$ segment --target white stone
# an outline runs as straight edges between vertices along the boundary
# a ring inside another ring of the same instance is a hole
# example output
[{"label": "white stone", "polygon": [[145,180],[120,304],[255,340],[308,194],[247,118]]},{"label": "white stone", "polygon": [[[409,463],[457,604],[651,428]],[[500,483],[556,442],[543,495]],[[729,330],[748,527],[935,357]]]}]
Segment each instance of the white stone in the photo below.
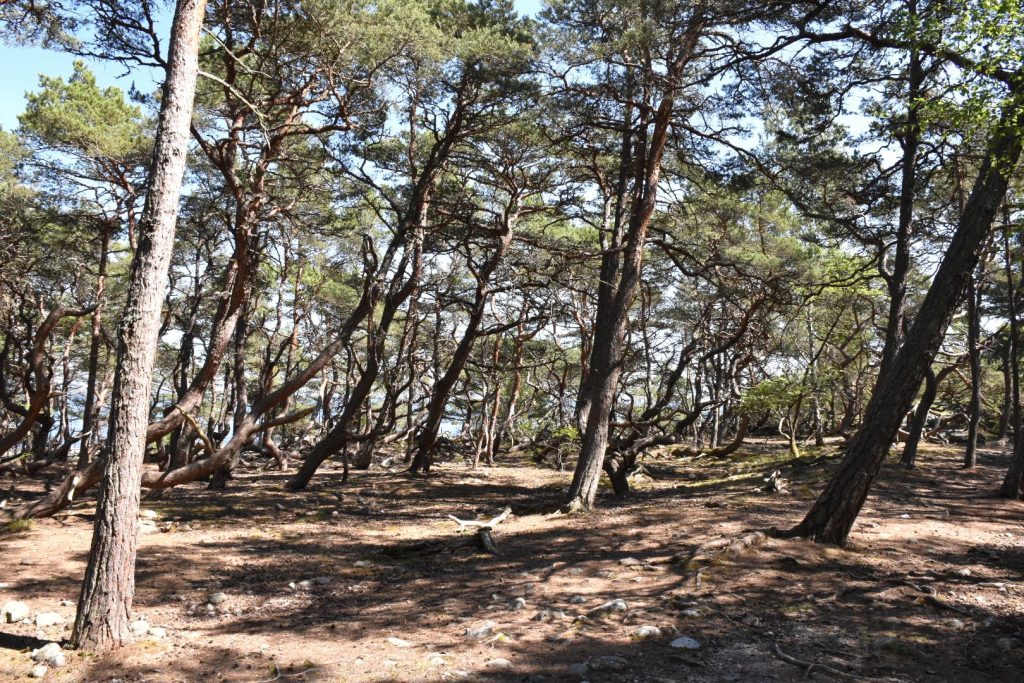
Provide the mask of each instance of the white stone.
[{"label": "white stone", "polygon": [[133,636],[140,637],[148,633],[149,629],[149,625],[147,621],[143,619],[138,619],[130,623],[129,628]]},{"label": "white stone", "polygon": [[63,656],[61,646],[55,642],[50,642],[42,647],[32,651],[30,655],[31,659],[36,662],[45,662],[59,654],[59,655]]},{"label": "white stone", "polygon": [[35,624],[37,628],[44,628],[65,623],[64,622],[64,617],[55,612],[41,612],[36,615],[35,620]]},{"label": "white stone", "polygon": [[681,636],[672,641],[670,645],[673,648],[680,649],[697,650],[701,648],[701,644],[693,638],[686,636]]},{"label": "white stone", "polygon": [[213,605],[218,605],[223,603],[229,598],[226,594],[222,592],[215,592],[210,594],[208,598],[208,602]]},{"label": "white stone", "polygon": [[11,601],[4,604],[0,611],[2,611],[3,621],[6,623],[16,623],[28,618],[30,611],[28,605],[19,601]]},{"label": "white stone", "polygon": [[474,627],[466,628],[465,635],[471,638],[478,639],[483,639],[493,634],[497,625],[492,621],[485,621]]},{"label": "white stone", "polygon": [[641,640],[652,638],[659,638],[663,635],[661,629],[656,626],[650,625],[641,625],[633,631],[631,635],[634,639]]},{"label": "white stone", "polygon": [[623,599],[613,599],[589,611],[589,615],[594,616],[599,616],[616,612],[624,612],[628,610],[628,604]]},{"label": "white stone", "polygon": [[161,627],[150,627],[148,630],[148,635],[153,638],[159,640],[165,638],[167,633],[165,628]]},{"label": "white stone", "polygon": [[396,647],[407,648],[415,646],[412,642],[399,638],[395,637],[389,637],[385,640],[390,644]]},{"label": "white stone", "polygon": [[29,674],[30,677],[35,678],[41,678],[45,677],[48,671],[48,666],[40,664],[33,667]]},{"label": "white stone", "polygon": [[509,605],[509,609],[516,611],[521,610],[526,608],[527,604],[526,600],[522,597],[518,597],[511,601]]},{"label": "white stone", "polygon": [[486,668],[491,669],[495,669],[502,670],[511,668],[512,664],[511,661],[505,658],[496,658],[486,662]]}]

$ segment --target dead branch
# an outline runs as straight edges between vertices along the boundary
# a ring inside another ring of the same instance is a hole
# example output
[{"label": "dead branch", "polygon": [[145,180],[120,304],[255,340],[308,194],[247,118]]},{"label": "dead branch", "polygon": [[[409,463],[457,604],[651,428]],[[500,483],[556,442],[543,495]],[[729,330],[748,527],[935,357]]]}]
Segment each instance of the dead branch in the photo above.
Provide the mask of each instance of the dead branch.
[{"label": "dead branch", "polygon": [[831,675],[840,678],[850,680],[882,682],[890,683],[898,679],[886,678],[873,678],[855,674],[847,673],[829,666],[815,662],[810,662],[796,658],[783,652],[778,644],[774,643],[774,653],[779,659],[787,663],[804,669],[804,678],[809,677],[812,672],[817,671]]}]

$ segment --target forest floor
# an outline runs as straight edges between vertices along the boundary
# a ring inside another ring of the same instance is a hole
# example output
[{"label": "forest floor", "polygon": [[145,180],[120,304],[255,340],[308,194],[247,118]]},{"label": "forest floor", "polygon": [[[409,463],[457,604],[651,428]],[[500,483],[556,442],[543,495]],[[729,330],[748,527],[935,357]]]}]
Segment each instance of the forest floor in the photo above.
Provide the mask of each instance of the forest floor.
[{"label": "forest floor", "polygon": [[[793,462],[781,444],[754,440],[740,454],[721,462],[650,458],[629,502],[617,503],[603,490],[599,511],[583,516],[552,515],[571,474],[529,464],[471,469],[459,464],[442,464],[429,479],[382,471],[358,472],[343,487],[340,466],[323,469],[304,494],[286,493],[282,472],[241,472],[221,494],[193,484],[142,502],[155,520],[144,519],[137,573],[136,617],[167,631],[162,638],[147,636],[113,655],[69,654],[66,666],[48,671],[46,681],[594,681],[795,681],[799,680],[1024,681],[1024,504],[992,499],[1009,456],[985,448],[974,471],[959,470],[960,448],[925,446],[918,471],[887,467],[844,549],[748,535],[752,531],[797,523],[837,461],[833,445]],[[32,613],[57,612],[65,623],[38,629],[33,621],[0,625],[0,680],[24,680],[32,666],[28,650],[69,635],[93,526],[90,498],[67,513],[0,536],[0,602],[24,600]],[[501,554],[492,556],[469,547],[424,552],[423,541],[458,541],[457,525],[446,515],[472,520],[495,516],[508,504],[515,513],[493,531]],[[687,564],[695,549],[711,540],[745,538],[750,545]],[[777,468],[788,483],[787,493],[764,493],[764,477]],[[698,641],[699,649],[672,647],[683,635]]]}]

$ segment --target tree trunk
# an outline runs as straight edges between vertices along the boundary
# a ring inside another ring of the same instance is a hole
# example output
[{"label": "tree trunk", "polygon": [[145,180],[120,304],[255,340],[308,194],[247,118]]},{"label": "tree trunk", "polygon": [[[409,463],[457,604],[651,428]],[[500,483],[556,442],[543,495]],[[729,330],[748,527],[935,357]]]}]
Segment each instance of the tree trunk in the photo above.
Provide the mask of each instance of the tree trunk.
[{"label": "tree trunk", "polygon": [[977,464],[977,451],[978,431],[981,415],[981,376],[982,370],[980,340],[980,288],[979,284],[980,274],[976,273],[969,281],[967,294],[968,322],[967,349],[969,357],[971,376],[971,393],[968,412],[969,416],[968,433],[963,462],[964,468],[971,469]]},{"label": "tree trunk", "polygon": [[939,378],[930,366],[926,372],[924,391],[915,411],[911,423],[906,443],[901,458],[901,464],[908,469],[913,469],[916,465],[916,460],[918,448],[930,411],[936,397],[939,383]]},{"label": "tree trunk", "polygon": [[117,376],[114,384],[109,432],[109,454],[105,461],[92,542],[71,642],[75,647],[97,651],[113,650],[131,641],[130,623],[134,590],[138,511],[152,378],[161,308],[167,283],[186,157],[198,69],[198,50],[206,0],[178,0],[172,25],[167,71],[144,212],[139,227],[138,247],[133,257],[126,305],[119,333]]},{"label": "tree trunk", "polygon": [[95,309],[92,314],[87,383],[82,418],[82,432],[84,436],[81,441],[77,466],[80,469],[89,463],[91,444],[98,441],[92,433],[95,427],[96,394],[99,371],[99,357],[102,338],[101,329],[110,238],[113,227],[109,222],[103,222],[95,298]]},{"label": "tree trunk", "polygon": [[946,330],[977,264],[997,211],[1006,194],[1008,179],[1020,156],[1024,131],[1017,122],[1024,109],[1024,93],[1015,90],[1007,102],[993,131],[972,192],[931,286],[889,372],[879,376],[867,408],[863,425],[851,441],[843,461],[803,521],[787,534],[806,537],[822,542],[845,545],[852,527],[923,379],[942,342]]},{"label": "tree trunk", "polygon": [[609,427],[617,386],[622,368],[622,347],[625,336],[629,311],[640,277],[648,228],[654,211],[662,157],[666,146],[674,104],[673,94],[665,94],[655,114],[650,144],[634,189],[621,273],[616,289],[604,307],[599,304],[595,326],[595,336],[588,380],[587,410],[581,449],[567,497],[567,505],[570,510],[590,509],[593,505],[608,443]]}]

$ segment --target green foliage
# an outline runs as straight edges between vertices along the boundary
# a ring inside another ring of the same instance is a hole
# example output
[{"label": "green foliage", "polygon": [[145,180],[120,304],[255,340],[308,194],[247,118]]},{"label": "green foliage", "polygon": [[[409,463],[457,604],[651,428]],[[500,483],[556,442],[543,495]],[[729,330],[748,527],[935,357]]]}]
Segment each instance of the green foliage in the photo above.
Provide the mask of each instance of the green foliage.
[{"label": "green foliage", "polygon": [[102,158],[124,163],[138,163],[148,155],[150,144],[148,125],[138,106],[127,103],[121,90],[115,87],[102,88],[98,86],[94,75],[82,61],[75,61],[73,75],[66,81],[59,77],[40,76],[40,91],[26,95],[26,112],[18,117],[22,131],[47,146],[63,152],[78,154],[91,158]]}]

